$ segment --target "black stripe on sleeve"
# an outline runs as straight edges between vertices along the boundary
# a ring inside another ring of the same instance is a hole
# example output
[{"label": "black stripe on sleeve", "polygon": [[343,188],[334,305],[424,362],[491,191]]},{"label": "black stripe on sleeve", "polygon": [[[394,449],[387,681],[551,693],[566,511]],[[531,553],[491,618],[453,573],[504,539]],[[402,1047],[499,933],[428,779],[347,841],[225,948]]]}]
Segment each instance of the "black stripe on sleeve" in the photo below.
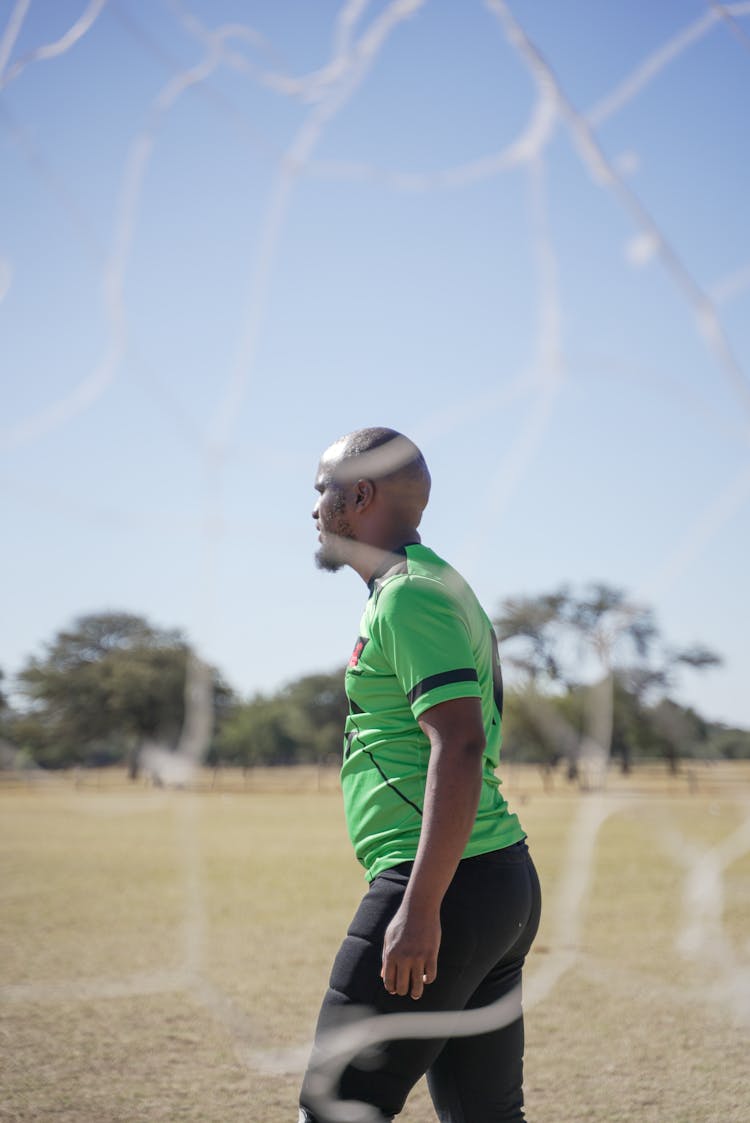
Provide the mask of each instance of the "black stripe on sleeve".
[{"label": "black stripe on sleeve", "polygon": [[433,689],[453,683],[464,682],[478,682],[478,675],[475,668],[461,668],[443,672],[427,677],[415,685],[407,694],[408,701],[411,705],[419,698]]}]

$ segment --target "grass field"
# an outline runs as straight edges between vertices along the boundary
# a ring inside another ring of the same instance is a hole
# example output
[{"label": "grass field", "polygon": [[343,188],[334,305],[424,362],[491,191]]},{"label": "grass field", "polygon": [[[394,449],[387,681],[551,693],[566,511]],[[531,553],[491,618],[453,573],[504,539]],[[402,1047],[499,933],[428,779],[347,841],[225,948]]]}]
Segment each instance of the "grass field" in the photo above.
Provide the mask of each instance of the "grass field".
[{"label": "grass field", "polygon": [[[168,791],[128,785],[119,772],[39,781],[0,779],[1,1120],[67,1123],[182,1121],[209,1123],[294,1123],[297,1087],[330,961],[365,885],[346,840],[335,772],[274,772],[201,777],[198,791]],[[728,764],[697,767],[673,779],[657,768],[610,779],[605,792],[581,794],[559,782],[546,792],[537,771],[516,768],[505,786],[529,834],[545,897],[543,923],[527,972],[527,1113],[531,1123],[747,1123],[750,1112],[750,767]],[[435,1118],[423,1086],[419,1086],[401,1117],[407,1123],[427,1123]]]}]

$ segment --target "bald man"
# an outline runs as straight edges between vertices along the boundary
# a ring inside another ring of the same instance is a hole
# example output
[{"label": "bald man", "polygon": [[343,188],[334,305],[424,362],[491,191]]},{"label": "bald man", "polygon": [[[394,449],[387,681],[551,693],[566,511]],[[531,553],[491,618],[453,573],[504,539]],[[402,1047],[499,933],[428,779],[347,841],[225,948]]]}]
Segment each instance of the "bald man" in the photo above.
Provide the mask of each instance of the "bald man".
[{"label": "bald man", "polygon": [[[369,595],[344,680],[349,704],[341,778],[348,832],[369,886],[335,960],[316,1030],[316,1040],[300,1098],[300,1123],[351,1123],[354,1119],[391,1120],[400,1112],[412,1087],[425,1072],[440,1123],[517,1123],[524,1120],[522,1084],[524,1035],[520,1004],[521,971],[539,923],[541,893],[522,827],[501,794],[497,777],[502,723],[502,681],[493,626],[464,579],[421,541],[418,528],[430,494],[431,478],[421,452],[408,438],[387,427],[354,431],[331,445],[321,457],[315,485],[319,497],[312,514],[319,533],[318,566],[331,572],[350,565],[368,585]],[[457,1017],[427,1038],[409,1038],[401,1024],[398,1038],[351,1058],[341,1073],[331,1070],[328,1049],[337,1029],[374,1014],[475,1011],[497,1004],[479,1036],[466,1036]]]}]

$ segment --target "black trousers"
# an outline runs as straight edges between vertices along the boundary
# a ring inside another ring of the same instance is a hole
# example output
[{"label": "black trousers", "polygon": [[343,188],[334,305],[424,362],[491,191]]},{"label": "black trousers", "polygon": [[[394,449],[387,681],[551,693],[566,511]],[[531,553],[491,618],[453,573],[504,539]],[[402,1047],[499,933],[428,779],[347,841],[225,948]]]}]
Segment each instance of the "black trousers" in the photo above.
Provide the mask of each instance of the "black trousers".
[{"label": "black trousers", "polygon": [[524,1037],[522,1017],[480,1036],[393,1040],[349,1062],[331,1099],[320,1097],[320,1082],[315,1079],[319,1043],[328,1031],[374,1013],[454,1011],[489,1006],[520,985],[523,964],[539,925],[541,898],[539,882],[525,842],[461,861],[441,907],[442,938],[436,978],[419,1000],[387,993],[380,977],[384,933],[401,902],[413,863],[404,863],[377,876],[360,904],[335,961],[316,1029],[316,1043],[300,1094],[301,1119],[314,1123],[343,1120],[341,1101],[358,1101],[378,1108],[381,1120],[390,1120],[401,1111],[411,1088],[425,1072],[440,1123],[517,1123],[524,1120],[522,1088]]}]

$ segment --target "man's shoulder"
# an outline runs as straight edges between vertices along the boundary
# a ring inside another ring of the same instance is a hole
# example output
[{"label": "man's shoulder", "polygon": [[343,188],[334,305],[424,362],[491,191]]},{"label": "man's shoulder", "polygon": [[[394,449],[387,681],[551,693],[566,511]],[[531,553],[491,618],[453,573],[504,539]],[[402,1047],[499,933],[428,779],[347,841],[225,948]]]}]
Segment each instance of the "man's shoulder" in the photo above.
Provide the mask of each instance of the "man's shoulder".
[{"label": "man's shoulder", "polygon": [[431,604],[457,607],[465,602],[466,596],[472,594],[464,579],[446,562],[428,547],[418,544],[404,548],[404,555],[377,579],[374,584],[375,599],[378,611],[408,612],[411,607],[418,612]]}]

